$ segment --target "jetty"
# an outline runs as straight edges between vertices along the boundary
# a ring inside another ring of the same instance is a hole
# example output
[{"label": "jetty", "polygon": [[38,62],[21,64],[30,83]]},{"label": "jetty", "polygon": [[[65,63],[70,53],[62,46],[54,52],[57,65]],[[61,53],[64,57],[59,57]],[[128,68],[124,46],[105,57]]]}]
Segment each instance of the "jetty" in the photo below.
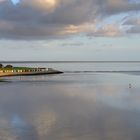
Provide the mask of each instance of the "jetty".
[{"label": "jetty", "polygon": [[38,75],[53,74],[59,74],[64,72],[60,71],[59,71],[52,68],[43,68],[37,67],[39,68],[25,67],[13,67],[12,65],[8,65],[4,67],[1,63],[0,65],[0,77],[11,76],[23,76]]}]

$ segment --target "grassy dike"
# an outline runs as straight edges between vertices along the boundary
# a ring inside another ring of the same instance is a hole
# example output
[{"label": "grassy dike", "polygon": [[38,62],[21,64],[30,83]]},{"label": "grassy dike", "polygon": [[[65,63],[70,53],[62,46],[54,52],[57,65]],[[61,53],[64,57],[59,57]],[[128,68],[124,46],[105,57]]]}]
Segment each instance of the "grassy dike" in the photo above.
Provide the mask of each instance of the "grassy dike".
[{"label": "grassy dike", "polygon": [[0,68],[0,70],[33,70],[38,68],[36,68],[24,67],[15,67],[9,68],[3,67],[5,68]]},{"label": "grassy dike", "polygon": [[34,75],[38,75],[53,74],[58,74],[63,73],[63,72],[56,70],[55,70],[51,68],[38,68],[24,67],[4,67],[0,68],[0,77],[11,76],[22,76],[26,75],[25,76]]}]

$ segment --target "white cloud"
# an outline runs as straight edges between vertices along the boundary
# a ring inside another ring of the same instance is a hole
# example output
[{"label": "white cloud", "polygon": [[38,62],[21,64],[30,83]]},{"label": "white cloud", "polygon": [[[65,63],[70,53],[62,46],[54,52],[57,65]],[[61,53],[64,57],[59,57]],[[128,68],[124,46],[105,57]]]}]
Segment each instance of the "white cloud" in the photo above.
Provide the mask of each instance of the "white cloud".
[{"label": "white cloud", "polygon": [[96,29],[96,31],[91,35],[96,36],[103,36],[112,37],[121,36],[123,32],[122,31],[118,25],[116,24],[108,24],[98,29]]}]

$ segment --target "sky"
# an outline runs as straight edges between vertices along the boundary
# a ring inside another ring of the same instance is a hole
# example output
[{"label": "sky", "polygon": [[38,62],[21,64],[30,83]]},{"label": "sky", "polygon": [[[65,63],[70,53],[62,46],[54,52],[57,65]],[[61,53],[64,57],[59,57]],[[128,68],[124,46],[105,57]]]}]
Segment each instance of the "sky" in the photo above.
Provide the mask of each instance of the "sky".
[{"label": "sky", "polygon": [[139,56],[140,48],[140,0],[0,0],[0,61],[37,61],[102,61],[106,60],[107,61],[140,61],[140,54]]}]

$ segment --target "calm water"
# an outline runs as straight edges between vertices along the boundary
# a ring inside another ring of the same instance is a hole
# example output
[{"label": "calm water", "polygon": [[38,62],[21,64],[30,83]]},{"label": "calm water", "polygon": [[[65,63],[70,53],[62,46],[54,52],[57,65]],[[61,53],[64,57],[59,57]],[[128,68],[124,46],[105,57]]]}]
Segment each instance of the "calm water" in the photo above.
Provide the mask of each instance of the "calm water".
[{"label": "calm water", "polygon": [[[13,64],[19,66],[52,67],[66,72],[64,74],[56,75],[34,76],[8,77],[3,79],[6,81],[0,83],[0,140],[140,140],[140,134],[139,132],[140,128],[140,73],[139,75],[140,67],[140,63],[68,63],[43,63],[35,64]],[[106,71],[116,71],[114,72],[104,72]],[[129,88],[129,84],[131,84],[131,88]],[[103,71],[101,72],[94,72],[96,71]]]}]

